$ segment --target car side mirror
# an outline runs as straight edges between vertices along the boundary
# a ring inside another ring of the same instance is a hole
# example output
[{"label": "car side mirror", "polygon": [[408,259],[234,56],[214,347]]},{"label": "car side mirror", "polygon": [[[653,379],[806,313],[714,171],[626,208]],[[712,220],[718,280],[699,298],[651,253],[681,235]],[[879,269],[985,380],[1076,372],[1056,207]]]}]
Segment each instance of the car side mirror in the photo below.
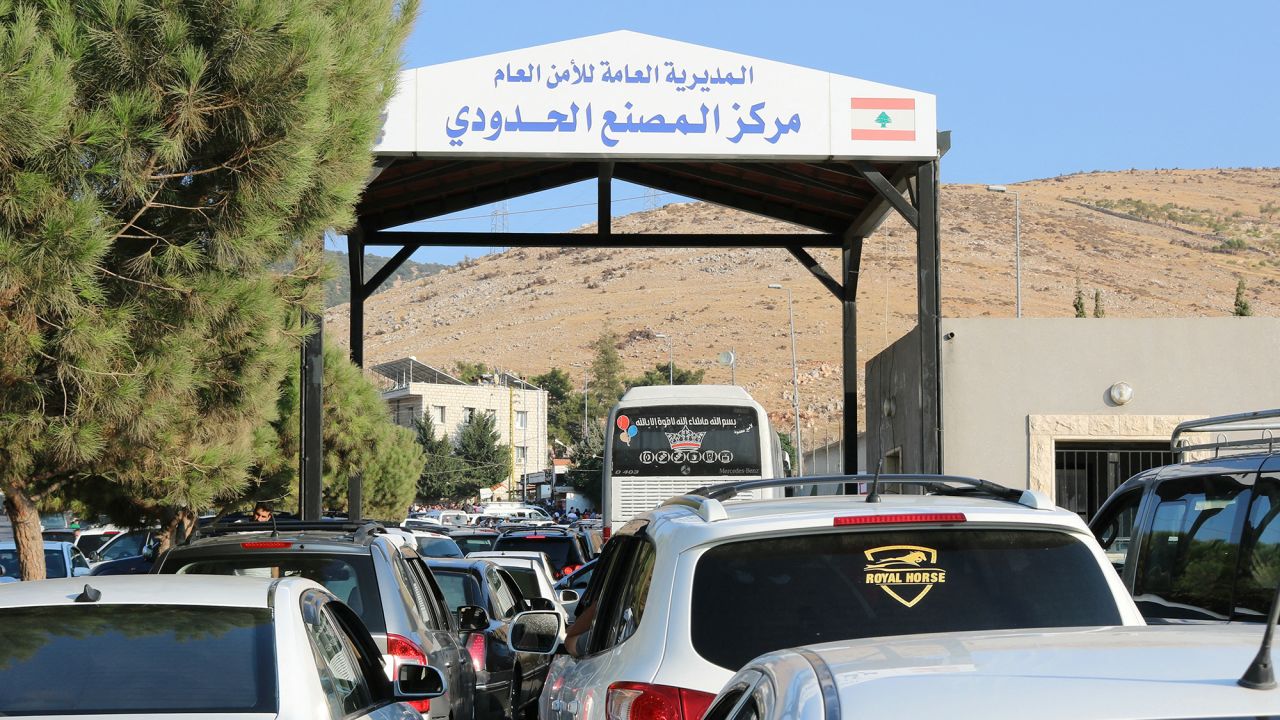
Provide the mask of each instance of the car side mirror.
[{"label": "car side mirror", "polygon": [[580,599],[580,595],[576,590],[564,589],[560,591],[559,596],[561,603],[570,604],[578,602]]},{"label": "car side mirror", "polygon": [[86,567],[74,567],[72,570],[72,577],[82,577],[91,575],[91,570]]},{"label": "car side mirror", "polygon": [[447,683],[442,673],[436,668],[410,661],[400,661],[394,685],[395,699],[399,701],[429,699],[443,695],[447,689]]},{"label": "car side mirror", "polygon": [[489,618],[486,610],[480,606],[468,605],[458,607],[458,616],[460,629],[466,631],[483,631],[488,629],[489,622]]},{"label": "car side mirror", "polygon": [[151,544],[144,547],[141,555],[144,561],[149,562],[154,562],[157,554],[157,545]]},{"label": "car side mirror", "polygon": [[544,611],[545,610],[555,610],[555,605],[553,601],[547,598],[539,597],[526,599],[530,610]]},{"label": "car side mirror", "polygon": [[546,655],[552,654],[558,645],[563,626],[562,617],[554,611],[536,610],[518,614],[513,620],[508,638],[508,645],[513,651]]},{"label": "car side mirror", "polygon": [[84,553],[87,562],[94,563],[98,562],[102,559],[97,552],[98,551],[89,551]]}]

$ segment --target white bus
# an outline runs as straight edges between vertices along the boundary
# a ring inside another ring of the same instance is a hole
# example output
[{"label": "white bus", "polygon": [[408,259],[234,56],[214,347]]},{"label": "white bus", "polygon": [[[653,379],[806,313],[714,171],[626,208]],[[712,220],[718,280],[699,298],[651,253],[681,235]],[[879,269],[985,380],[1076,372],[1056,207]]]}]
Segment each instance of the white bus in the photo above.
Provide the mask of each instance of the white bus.
[{"label": "white bus", "polygon": [[[764,409],[741,387],[722,385],[639,386],[628,390],[610,414],[605,445],[602,498],[604,533],[608,533],[673,496],[713,483],[785,476],[789,466]],[[782,489],[757,492],[760,497],[782,497]]]}]

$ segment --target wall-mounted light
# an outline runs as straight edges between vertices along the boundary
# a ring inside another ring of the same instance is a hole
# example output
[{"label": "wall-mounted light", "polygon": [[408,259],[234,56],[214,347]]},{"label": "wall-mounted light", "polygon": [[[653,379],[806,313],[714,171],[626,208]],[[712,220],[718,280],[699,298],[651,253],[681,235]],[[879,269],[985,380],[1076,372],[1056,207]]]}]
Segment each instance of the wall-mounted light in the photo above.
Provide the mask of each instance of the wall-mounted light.
[{"label": "wall-mounted light", "polygon": [[1110,386],[1109,391],[1109,396],[1112,402],[1118,406],[1123,406],[1132,400],[1134,392],[1132,387],[1127,382],[1117,382]]}]

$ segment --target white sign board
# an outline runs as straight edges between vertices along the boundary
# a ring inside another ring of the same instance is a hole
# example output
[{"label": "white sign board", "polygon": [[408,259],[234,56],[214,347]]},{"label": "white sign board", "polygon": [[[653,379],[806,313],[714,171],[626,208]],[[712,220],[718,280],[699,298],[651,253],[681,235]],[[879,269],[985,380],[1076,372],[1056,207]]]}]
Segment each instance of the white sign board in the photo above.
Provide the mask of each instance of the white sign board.
[{"label": "white sign board", "polygon": [[936,101],[933,95],[646,35],[622,31],[426,67],[402,72],[396,94],[389,103],[375,153],[383,155],[524,157],[647,158],[871,159],[900,160],[936,158]]}]

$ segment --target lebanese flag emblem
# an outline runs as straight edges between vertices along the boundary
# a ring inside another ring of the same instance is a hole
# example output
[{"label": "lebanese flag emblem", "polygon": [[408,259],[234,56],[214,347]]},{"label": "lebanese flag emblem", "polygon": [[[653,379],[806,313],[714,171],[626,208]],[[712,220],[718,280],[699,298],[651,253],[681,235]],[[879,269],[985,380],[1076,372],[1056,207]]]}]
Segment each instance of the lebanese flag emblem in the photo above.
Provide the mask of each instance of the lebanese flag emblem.
[{"label": "lebanese flag emblem", "polygon": [[912,141],[916,140],[915,123],[915,98],[851,98],[851,140],[896,141]]}]

